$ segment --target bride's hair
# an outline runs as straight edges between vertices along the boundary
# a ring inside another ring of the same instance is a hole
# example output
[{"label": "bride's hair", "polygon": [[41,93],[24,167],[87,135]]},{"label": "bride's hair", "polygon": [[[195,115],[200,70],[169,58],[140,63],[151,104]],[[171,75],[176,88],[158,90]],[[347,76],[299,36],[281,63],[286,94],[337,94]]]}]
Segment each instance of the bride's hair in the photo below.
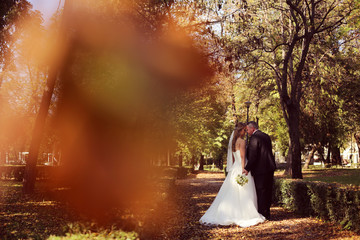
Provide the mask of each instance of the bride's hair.
[{"label": "bride's hair", "polygon": [[237,140],[240,136],[240,134],[241,130],[245,128],[246,126],[246,124],[241,122],[237,123],[235,127],[233,139],[232,144],[232,151],[235,152],[235,145]]}]

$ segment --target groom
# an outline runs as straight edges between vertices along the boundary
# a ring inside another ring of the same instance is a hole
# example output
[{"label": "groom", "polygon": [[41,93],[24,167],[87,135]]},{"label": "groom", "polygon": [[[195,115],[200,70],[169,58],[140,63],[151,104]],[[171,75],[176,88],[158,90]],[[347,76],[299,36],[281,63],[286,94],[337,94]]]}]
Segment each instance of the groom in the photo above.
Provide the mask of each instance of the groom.
[{"label": "groom", "polygon": [[272,195],[272,188],[273,184],[274,172],[276,167],[275,160],[272,150],[272,145],[270,137],[267,134],[260,131],[256,122],[250,121],[247,125],[247,131],[250,137],[248,146],[246,152],[246,157],[248,161],[243,173],[247,175],[250,171],[254,178],[256,191],[257,195],[258,208],[258,212],[264,216],[268,220],[270,220],[270,210]]}]

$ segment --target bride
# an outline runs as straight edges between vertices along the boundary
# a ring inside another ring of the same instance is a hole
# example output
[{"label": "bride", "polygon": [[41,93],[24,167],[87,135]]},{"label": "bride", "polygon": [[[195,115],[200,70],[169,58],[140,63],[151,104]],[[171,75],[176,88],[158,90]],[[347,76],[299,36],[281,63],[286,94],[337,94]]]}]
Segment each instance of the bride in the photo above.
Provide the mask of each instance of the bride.
[{"label": "bride", "polygon": [[[237,183],[236,178],[239,174],[241,177],[245,164],[245,148],[246,144],[244,138],[246,131],[246,125],[243,123],[238,123],[230,138],[228,150],[227,167],[228,174],[225,179],[215,199],[208,210],[206,212],[200,219],[200,223],[222,225],[228,225],[235,224],[241,227],[248,227],[263,222],[266,218],[257,212],[257,197],[253,178],[250,172],[247,176],[248,182],[242,186]],[[233,148],[236,151],[232,151]]]}]

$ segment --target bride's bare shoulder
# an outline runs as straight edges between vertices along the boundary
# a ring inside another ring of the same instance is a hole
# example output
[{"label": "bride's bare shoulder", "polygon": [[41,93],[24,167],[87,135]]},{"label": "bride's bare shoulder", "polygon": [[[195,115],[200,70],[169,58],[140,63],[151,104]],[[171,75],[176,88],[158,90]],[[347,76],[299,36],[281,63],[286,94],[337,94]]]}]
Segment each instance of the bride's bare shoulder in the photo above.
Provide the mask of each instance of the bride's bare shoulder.
[{"label": "bride's bare shoulder", "polygon": [[241,138],[238,138],[237,140],[237,144],[239,144],[241,146],[245,145],[245,140]]},{"label": "bride's bare shoulder", "polygon": [[241,138],[239,138],[237,139],[235,145],[236,143],[236,146],[240,147],[244,145],[245,145],[245,140]]}]

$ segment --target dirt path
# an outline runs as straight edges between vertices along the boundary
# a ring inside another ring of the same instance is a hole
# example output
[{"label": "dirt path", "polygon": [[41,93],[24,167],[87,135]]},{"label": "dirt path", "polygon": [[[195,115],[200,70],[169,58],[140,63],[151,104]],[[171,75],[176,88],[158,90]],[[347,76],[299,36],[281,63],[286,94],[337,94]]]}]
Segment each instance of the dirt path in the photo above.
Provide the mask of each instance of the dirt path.
[{"label": "dirt path", "polygon": [[163,206],[163,213],[171,211],[165,217],[162,213],[163,221],[162,239],[267,239],[271,240],[280,239],[360,239],[360,235],[350,231],[344,231],[339,226],[319,220],[315,218],[306,218],[300,217],[279,207],[272,207],[271,210],[273,220],[254,226],[247,228],[241,228],[237,226],[215,227],[201,225],[198,221],[210,205],[219,189],[224,179],[224,173],[200,173],[192,175],[188,179],[176,180],[174,190],[171,199],[166,206]]}]

